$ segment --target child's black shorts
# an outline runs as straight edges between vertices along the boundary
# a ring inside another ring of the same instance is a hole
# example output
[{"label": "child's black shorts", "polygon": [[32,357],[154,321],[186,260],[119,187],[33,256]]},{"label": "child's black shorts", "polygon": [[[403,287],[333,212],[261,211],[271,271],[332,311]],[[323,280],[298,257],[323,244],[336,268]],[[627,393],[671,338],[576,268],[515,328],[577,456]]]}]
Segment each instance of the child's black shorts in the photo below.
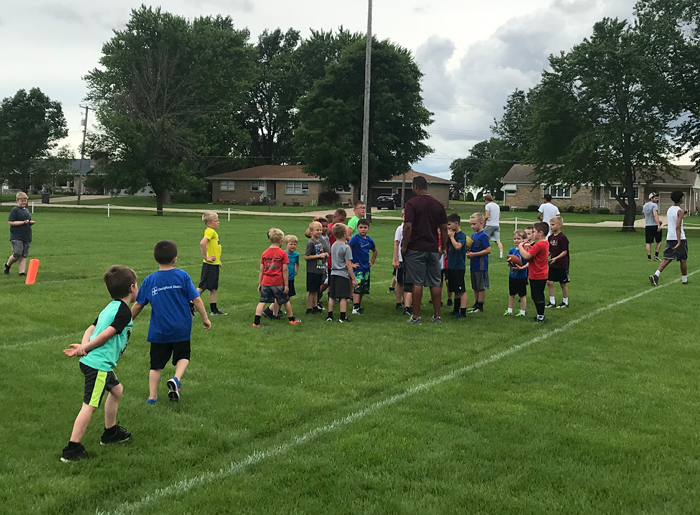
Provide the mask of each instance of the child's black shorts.
[{"label": "child's black shorts", "polygon": [[220,265],[214,265],[207,263],[202,263],[202,267],[199,285],[198,284],[198,288],[202,290],[218,290]]},{"label": "child's black shorts", "polygon": [[527,296],[527,292],[528,278],[515,278],[509,277],[509,295],[512,296],[518,295],[521,298]]},{"label": "child's black shorts", "polygon": [[352,293],[351,282],[349,278],[343,276],[331,275],[329,279],[328,297],[338,299],[347,299],[352,298]]},{"label": "child's black shorts", "polygon": [[172,343],[155,343],[151,342],[150,355],[151,364],[150,369],[153,370],[162,370],[168,362],[168,361],[172,355],[172,364],[176,365],[179,360],[183,359],[190,360],[190,340]]},{"label": "child's black shorts", "polygon": [[454,293],[462,293],[466,291],[465,282],[465,270],[451,269],[445,269],[445,278],[447,282],[448,287],[448,291]]},{"label": "child's black shorts", "polygon": [[288,282],[288,297],[290,297],[290,298],[296,295],[294,280],[295,279],[289,279]]},{"label": "child's black shorts", "polygon": [[120,383],[113,371],[106,372],[95,369],[80,362],[80,368],[85,377],[84,397],[83,402],[88,405],[95,408],[99,407],[104,391],[110,391]]},{"label": "child's black shorts", "polygon": [[401,285],[404,289],[404,292],[412,293],[412,287],[413,287],[412,283],[408,283],[405,281],[406,277],[403,266],[396,269],[397,272],[396,276],[397,280],[397,284]]},{"label": "child's black shorts", "polygon": [[313,293],[315,292],[319,292],[322,284],[324,283],[325,278],[325,274],[307,273],[306,280],[307,292]]},{"label": "child's black shorts", "polygon": [[570,282],[569,275],[569,270],[567,269],[554,268],[550,267],[548,274],[548,281],[557,282],[563,284]]}]

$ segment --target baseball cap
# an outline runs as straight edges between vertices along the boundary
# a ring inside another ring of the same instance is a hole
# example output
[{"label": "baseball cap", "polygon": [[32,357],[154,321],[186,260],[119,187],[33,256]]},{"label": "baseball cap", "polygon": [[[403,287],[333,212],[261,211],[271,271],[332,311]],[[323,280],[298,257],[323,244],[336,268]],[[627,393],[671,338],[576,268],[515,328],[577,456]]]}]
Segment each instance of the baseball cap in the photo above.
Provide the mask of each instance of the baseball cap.
[{"label": "baseball cap", "polygon": [[658,196],[658,194],[653,192],[649,194],[649,199],[651,199]]}]

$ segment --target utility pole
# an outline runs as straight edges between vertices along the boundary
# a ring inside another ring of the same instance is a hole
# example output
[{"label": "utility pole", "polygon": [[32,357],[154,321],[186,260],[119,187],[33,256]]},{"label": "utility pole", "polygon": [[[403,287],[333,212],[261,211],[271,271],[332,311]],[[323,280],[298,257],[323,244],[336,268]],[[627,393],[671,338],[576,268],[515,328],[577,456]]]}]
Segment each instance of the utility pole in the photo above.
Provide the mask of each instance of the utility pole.
[{"label": "utility pole", "polygon": [[366,39],[365,87],[364,92],[363,140],[362,141],[362,160],[361,181],[360,200],[366,204],[368,217],[371,218],[371,207],[369,204],[368,187],[369,131],[370,103],[371,63],[372,25],[372,0],[368,0],[368,23]]},{"label": "utility pole", "polygon": [[89,110],[89,106],[84,106],[85,110],[85,117],[81,122],[84,127],[83,136],[83,140],[81,148],[81,155],[79,172],[79,176],[77,196],[77,203],[79,206],[83,187],[83,166],[85,147],[87,127],[88,114]]}]

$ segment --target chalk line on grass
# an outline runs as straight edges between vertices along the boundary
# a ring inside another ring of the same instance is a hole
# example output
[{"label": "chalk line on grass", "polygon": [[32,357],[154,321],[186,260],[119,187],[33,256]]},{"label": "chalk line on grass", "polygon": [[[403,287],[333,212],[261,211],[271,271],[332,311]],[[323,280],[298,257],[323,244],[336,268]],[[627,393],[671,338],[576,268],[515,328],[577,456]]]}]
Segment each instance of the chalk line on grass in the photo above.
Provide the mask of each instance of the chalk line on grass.
[{"label": "chalk line on grass", "polygon": [[[658,290],[679,282],[680,278],[668,283],[652,288],[602,307],[543,334],[469,365],[454,370],[440,377],[432,379],[409,388],[400,393],[374,403],[367,407],[335,420],[325,426],[320,426],[305,433],[294,437],[288,442],[260,451],[256,451],[241,460],[233,462],[228,466],[215,471],[204,473],[157,490],[143,497],[139,501],[122,503],[112,510],[97,510],[97,515],[120,515],[137,512],[141,508],[154,503],[162,499],[187,492],[198,486],[218,480],[245,471],[247,467],[280,455],[321,435],[349,425],[384,408],[395,404],[418,393],[423,392],[514,354],[526,348],[565,331],[586,320],[618,306],[637,299]],[[700,271],[697,270],[688,275],[694,275]]]}]

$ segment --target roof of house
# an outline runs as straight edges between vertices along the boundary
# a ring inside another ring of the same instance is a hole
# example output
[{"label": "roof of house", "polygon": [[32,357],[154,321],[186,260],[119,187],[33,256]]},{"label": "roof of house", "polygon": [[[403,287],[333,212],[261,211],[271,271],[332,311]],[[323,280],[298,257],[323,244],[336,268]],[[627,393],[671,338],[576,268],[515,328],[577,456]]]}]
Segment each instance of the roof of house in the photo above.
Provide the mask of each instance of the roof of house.
[{"label": "roof of house", "polygon": [[[693,170],[693,165],[679,165],[680,172],[678,178],[665,173],[660,174],[660,178],[651,182],[652,185],[685,186],[695,185],[698,178],[698,173]],[[537,183],[534,174],[534,168],[532,165],[514,164],[501,181],[504,184],[533,184]],[[646,180],[638,179],[637,184],[645,184]]]},{"label": "roof of house", "polygon": [[85,175],[89,172],[94,168],[91,163],[91,159],[82,159],[82,167],[80,159],[75,159],[70,162],[69,167],[77,174]]},{"label": "roof of house", "polygon": [[[303,172],[304,165],[265,165],[261,166],[228,172],[207,177],[207,179],[215,181],[220,180],[296,180],[321,181],[319,177],[310,175]],[[453,184],[453,181],[411,170],[406,172],[406,181],[411,182],[415,176],[421,176],[425,178],[429,184],[438,184],[442,183],[448,185]],[[384,183],[389,182],[403,182],[403,174],[394,176],[390,181],[380,181]]]}]

